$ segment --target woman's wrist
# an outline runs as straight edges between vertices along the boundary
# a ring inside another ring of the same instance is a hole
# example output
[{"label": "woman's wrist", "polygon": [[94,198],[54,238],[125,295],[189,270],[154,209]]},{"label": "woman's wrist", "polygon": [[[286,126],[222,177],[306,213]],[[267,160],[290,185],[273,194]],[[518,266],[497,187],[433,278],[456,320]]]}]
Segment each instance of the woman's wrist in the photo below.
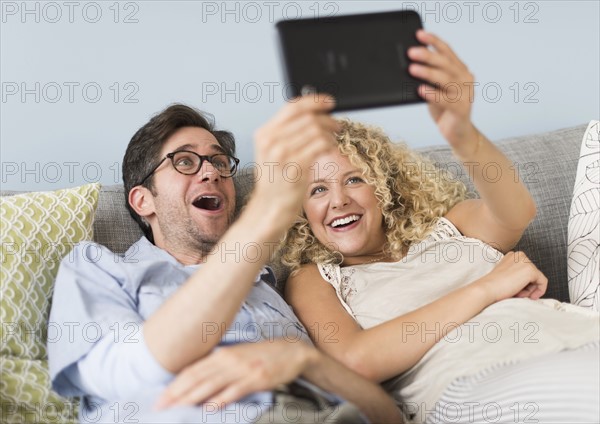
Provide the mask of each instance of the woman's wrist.
[{"label": "woman's wrist", "polygon": [[476,299],[483,309],[489,306],[497,301],[493,288],[494,282],[490,279],[489,274],[483,277],[466,286],[470,293],[472,298]]},{"label": "woman's wrist", "polygon": [[453,155],[463,162],[468,162],[473,160],[477,155],[483,142],[483,136],[470,121],[467,127],[468,128],[463,131],[461,136],[457,136],[455,141],[451,143]]}]

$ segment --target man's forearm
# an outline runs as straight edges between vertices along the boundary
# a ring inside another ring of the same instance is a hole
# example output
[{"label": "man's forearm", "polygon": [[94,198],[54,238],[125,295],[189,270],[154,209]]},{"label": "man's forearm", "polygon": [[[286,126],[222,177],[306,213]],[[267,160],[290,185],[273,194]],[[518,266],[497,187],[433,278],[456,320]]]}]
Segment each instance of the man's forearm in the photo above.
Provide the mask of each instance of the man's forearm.
[{"label": "man's forearm", "polygon": [[[256,163],[270,164],[268,178],[257,179],[252,197],[238,221],[234,223],[218,242],[218,248],[229,252],[250,247],[258,250],[257,256],[250,260],[241,254],[239,260],[226,262],[220,255],[209,255],[206,263],[145,323],[144,334],[150,351],[165,368],[172,372],[177,372],[207,354],[218,342],[233,320],[243,301],[251,289],[254,278],[262,267],[270,258],[271,246],[278,241],[299,213],[308,182],[311,167],[318,156],[334,148],[335,144],[334,133],[340,126],[328,113],[335,105],[331,97],[324,95],[311,95],[290,102],[266,124],[255,132]],[[206,323],[217,323],[220,330],[212,334],[202,334],[204,340],[197,340]],[[298,178],[288,179],[286,169],[291,163],[298,172]],[[157,216],[155,226],[161,227]]]},{"label": "man's forearm", "polygon": [[336,394],[357,406],[372,423],[404,423],[403,418],[398,407],[389,395],[378,385],[360,376],[324,353],[313,349],[310,354],[310,359],[302,376],[322,389]]},{"label": "man's forearm", "polygon": [[[270,258],[271,248],[278,240],[280,235],[285,229],[276,224],[278,212],[275,208],[266,208],[253,202],[246,209],[243,215],[230,229],[218,243],[215,254],[209,256],[204,265],[144,324],[144,335],[149,349],[163,367],[171,372],[176,373],[186,366],[205,355],[218,344],[224,331],[230,326],[243,301],[250,290],[255,277]],[[239,260],[227,261],[228,256],[220,253],[242,251],[249,246],[255,246],[258,256],[252,261],[247,261],[242,255]],[[214,322],[219,330],[203,334],[204,325]]]}]

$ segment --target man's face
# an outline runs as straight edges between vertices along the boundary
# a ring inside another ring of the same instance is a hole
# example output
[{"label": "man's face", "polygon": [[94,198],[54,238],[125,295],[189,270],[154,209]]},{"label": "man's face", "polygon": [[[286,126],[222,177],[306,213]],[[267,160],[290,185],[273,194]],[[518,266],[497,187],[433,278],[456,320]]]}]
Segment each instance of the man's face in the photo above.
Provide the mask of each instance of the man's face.
[{"label": "man's face", "polygon": [[[192,175],[184,175],[175,170],[170,159],[166,159],[153,175],[154,196],[150,195],[153,205],[153,214],[146,217],[152,226],[155,244],[166,250],[182,262],[196,263],[211,250],[233,221],[235,208],[235,190],[232,177],[224,178],[217,173],[212,164],[205,160],[197,173]],[[183,127],[172,135],[162,147],[160,158],[174,151],[185,150],[208,156],[224,152],[215,138],[208,130],[197,127]]]}]

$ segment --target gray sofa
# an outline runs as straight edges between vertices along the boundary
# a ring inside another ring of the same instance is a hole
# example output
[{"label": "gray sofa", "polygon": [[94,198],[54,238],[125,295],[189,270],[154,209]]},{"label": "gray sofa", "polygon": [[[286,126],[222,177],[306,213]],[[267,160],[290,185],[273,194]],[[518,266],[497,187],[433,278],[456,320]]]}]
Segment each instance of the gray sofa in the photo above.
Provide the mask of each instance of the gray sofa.
[{"label": "gray sofa", "polygon": [[[517,137],[495,142],[515,164],[514,171],[518,172],[535,199],[538,209],[537,216],[525,233],[517,248],[524,251],[549,279],[548,289],[545,296],[565,301],[569,300],[567,281],[567,225],[581,141],[587,124],[546,133]],[[129,215],[124,205],[123,187],[119,185],[102,187],[94,224],[95,240],[117,252],[123,252],[136,240],[141,236],[141,232]],[[458,166],[447,146],[436,146],[420,150],[426,154],[438,165],[447,169],[466,183],[473,189],[464,171]],[[235,178],[239,208],[252,186],[252,180],[248,174],[239,173]],[[284,283],[288,271],[277,263],[273,263],[279,281]],[[493,166],[488,169],[487,175],[492,180],[496,178],[496,171]]]}]

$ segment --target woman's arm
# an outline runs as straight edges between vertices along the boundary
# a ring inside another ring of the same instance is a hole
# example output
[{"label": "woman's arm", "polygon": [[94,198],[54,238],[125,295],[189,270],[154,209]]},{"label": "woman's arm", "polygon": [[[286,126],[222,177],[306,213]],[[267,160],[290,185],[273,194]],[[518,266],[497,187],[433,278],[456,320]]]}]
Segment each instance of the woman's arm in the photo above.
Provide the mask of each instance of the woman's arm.
[{"label": "woman's arm", "polygon": [[382,381],[400,374],[415,365],[433,345],[455,327],[469,320],[490,304],[514,296],[538,299],[545,291],[547,280],[522,252],[509,252],[489,274],[421,308],[366,330],[362,329],[342,306],[332,286],[322,279],[315,264],[306,266],[288,280],[286,286],[285,297],[308,330],[313,341],[318,347],[368,379],[375,381]]},{"label": "woman's arm", "polygon": [[421,85],[418,92],[427,100],[430,113],[442,134],[450,145],[455,156],[460,160],[467,171],[480,195],[482,200],[470,200],[457,205],[447,216],[463,234],[480,239],[505,252],[514,247],[525,229],[534,217],[536,212],[535,204],[528,191],[520,180],[511,163],[471,122],[471,109],[473,101],[474,76],[447,44],[433,34],[418,30],[417,39],[432,48],[420,47],[411,48],[408,53],[410,58],[418,63],[411,65],[409,69],[411,75],[423,79],[432,85]]},{"label": "woman's arm", "polygon": [[481,198],[466,200],[456,205],[447,213],[446,218],[452,222],[463,235],[479,239],[491,245],[502,252],[506,252],[513,248],[521,237],[524,231],[536,214],[536,206],[527,189],[518,177],[511,162],[489,141],[475,129],[481,141],[477,151],[467,159],[462,159],[463,165],[468,172]]}]

